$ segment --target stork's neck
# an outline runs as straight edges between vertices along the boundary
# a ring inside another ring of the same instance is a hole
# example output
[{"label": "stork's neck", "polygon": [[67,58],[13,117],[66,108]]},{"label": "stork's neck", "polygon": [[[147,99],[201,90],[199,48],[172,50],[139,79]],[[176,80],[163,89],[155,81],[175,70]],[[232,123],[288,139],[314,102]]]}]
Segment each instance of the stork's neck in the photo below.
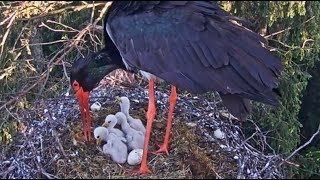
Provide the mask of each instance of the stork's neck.
[{"label": "stork's neck", "polygon": [[114,128],[114,127],[117,123],[117,119],[112,120],[114,119],[112,119],[109,125],[109,128]]},{"label": "stork's neck", "polygon": [[124,119],[122,119],[121,122],[121,127],[122,129],[125,133],[126,134],[129,132],[131,127],[130,126],[128,123],[126,118]]},{"label": "stork's neck", "polygon": [[121,112],[125,114],[127,118],[129,115],[129,104],[127,103],[121,103],[120,106]]}]

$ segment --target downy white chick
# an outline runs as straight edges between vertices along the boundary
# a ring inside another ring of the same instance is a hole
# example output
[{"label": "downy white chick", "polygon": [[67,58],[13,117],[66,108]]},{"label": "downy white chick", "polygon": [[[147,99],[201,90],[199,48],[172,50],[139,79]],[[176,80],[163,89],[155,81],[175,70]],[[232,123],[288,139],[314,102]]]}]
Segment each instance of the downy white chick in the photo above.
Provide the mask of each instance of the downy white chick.
[{"label": "downy white chick", "polygon": [[109,133],[108,129],[105,127],[100,126],[94,129],[94,136],[96,140],[96,144],[99,145],[101,144],[101,141],[103,141],[107,142]]},{"label": "downy white chick", "polygon": [[[94,132],[94,136],[96,140],[96,144],[99,145],[101,144],[101,141],[103,141],[107,142],[110,138],[110,134],[114,134],[115,133],[111,133],[106,127],[100,126],[96,128],[95,128]],[[123,137],[125,136],[121,137],[118,137],[123,139],[125,140],[127,140]]]},{"label": "downy white chick", "polygon": [[136,118],[133,118],[129,113],[130,105],[130,101],[127,97],[123,96],[119,98],[118,99],[120,106],[121,112],[125,114],[127,118],[127,120],[129,124],[132,128],[136,130],[141,131],[145,134],[146,130],[146,129],[141,120]]},{"label": "downy white chick", "polygon": [[125,145],[126,140],[124,137],[120,137],[114,134],[115,133],[110,133],[108,137],[109,137],[108,141],[106,142],[108,143],[103,146],[103,152],[110,155],[112,160],[117,163],[122,164],[126,162],[127,161],[128,153],[128,149],[126,143]]},{"label": "downy white chick", "polygon": [[107,116],[106,115],[105,121],[102,126],[107,127],[107,129],[108,129],[110,133],[114,133],[118,136],[123,137],[125,137],[125,135],[120,129],[116,128],[113,127],[117,124],[118,121],[115,115],[111,114]]},{"label": "downy white chick", "polygon": [[131,128],[127,121],[127,119],[124,113],[120,112],[119,112],[114,116],[116,116],[121,125],[121,127],[123,131],[126,135],[126,137],[128,148],[129,150],[138,149],[143,149],[144,142],[145,136],[143,132],[135,130],[136,129]]}]

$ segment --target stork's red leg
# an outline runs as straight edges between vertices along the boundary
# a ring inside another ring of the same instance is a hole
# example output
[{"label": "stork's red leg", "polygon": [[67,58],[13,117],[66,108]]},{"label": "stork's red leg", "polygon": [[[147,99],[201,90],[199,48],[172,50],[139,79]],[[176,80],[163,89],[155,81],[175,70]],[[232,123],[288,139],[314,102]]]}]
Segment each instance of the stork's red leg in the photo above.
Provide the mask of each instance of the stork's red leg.
[{"label": "stork's red leg", "polygon": [[79,88],[76,93],[77,98],[79,103],[79,109],[80,107],[82,121],[83,127],[84,137],[86,141],[89,140],[90,142],[91,138],[91,124],[89,108],[89,92],[84,92],[82,88]]},{"label": "stork's red leg", "polygon": [[83,131],[85,140],[87,140],[88,136],[87,135],[87,128],[85,110],[84,108],[80,108],[82,123],[83,127]]},{"label": "stork's red leg", "polygon": [[84,106],[86,113],[85,112],[86,118],[86,124],[87,138],[85,138],[89,141],[91,141],[91,121],[90,117],[89,104],[89,93],[85,93],[84,97],[85,95],[84,102],[85,100],[84,105]]},{"label": "stork's red leg", "polygon": [[147,121],[145,137],[143,151],[142,160],[141,164],[140,169],[135,172],[135,173],[142,174],[151,173],[147,165],[147,160],[148,146],[151,132],[152,124],[156,114],[155,98],[154,85],[154,80],[149,80],[149,97],[148,110],[146,115]]},{"label": "stork's red leg", "polygon": [[169,99],[170,103],[169,109],[168,118],[166,129],[165,137],[164,139],[164,143],[161,145],[157,145],[159,146],[159,150],[151,153],[155,154],[158,154],[162,152],[166,153],[166,155],[169,155],[168,149],[169,145],[169,140],[172,124],[173,113],[177,98],[176,88],[175,86],[171,86],[171,94]]},{"label": "stork's red leg", "polygon": [[81,114],[82,123],[84,136],[85,140],[87,140],[87,131],[86,116],[85,107],[82,96],[77,96],[79,104],[79,107]]}]

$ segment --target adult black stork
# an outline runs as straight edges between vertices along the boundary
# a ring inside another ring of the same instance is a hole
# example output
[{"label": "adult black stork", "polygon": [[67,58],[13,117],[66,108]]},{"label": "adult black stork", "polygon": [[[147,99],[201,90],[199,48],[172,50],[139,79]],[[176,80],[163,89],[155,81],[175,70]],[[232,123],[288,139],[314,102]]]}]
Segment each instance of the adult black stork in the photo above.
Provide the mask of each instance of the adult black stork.
[{"label": "adult black stork", "polygon": [[[101,51],[92,54],[85,58],[78,59],[73,65],[70,77],[70,81],[79,101],[84,126],[85,136],[90,139],[90,119],[88,107],[89,92],[95,87],[105,75],[118,68],[136,72],[141,71],[149,79],[149,99],[148,110],[146,114],[147,122],[142,162],[138,173],[146,173],[150,172],[147,166],[147,156],[149,139],[153,120],[156,112],[154,89],[154,77],[159,77],[172,85],[167,126],[164,143],[156,153],[164,152],[168,154],[169,137],[173,112],[177,97],[176,87],[195,93],[202,93],[210,91],[218,91],[224,104],[234,116],[244,120],[250,112],[249,99],[272,105],[278,105],[278,78],[283,68],[280,59],[274,56],[262,45],[266,42],[264,38],[240,25],[231,21],[234,17],[212,2],[196,1],[114,1],[105,16],[104,31],[105,46]],[[89,125],[85,124],[86,118]]]}]

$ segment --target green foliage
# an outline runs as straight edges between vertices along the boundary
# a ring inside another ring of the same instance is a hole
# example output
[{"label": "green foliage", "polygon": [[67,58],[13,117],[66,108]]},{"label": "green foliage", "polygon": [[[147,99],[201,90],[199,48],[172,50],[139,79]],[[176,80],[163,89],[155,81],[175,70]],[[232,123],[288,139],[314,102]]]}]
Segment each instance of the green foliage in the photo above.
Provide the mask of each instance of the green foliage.
[{"label": "green foliage", "polygon": [[294,169],[296,173],[295,176],[297,178],[307,178],[318,179],[320,175],[320,151],[318,146],[318,148],[314,147],[311,147],[311,148],[307,150],[303,156],[301,155],[297,157],[297,159],[301,165],[301,167],[297,168]]},{"label": "green foliage", "polygon": [[[301,132],[302,136],[301,138],[302,142],[303,143],[307,141],[312,135],[313,133],[317,131],[318,125],[320,122],[320,91],[319,93],[320,85],[320,78],[319,80],[320,72],[320,62],[318,62],[314,69],[313,69],[311,73],[312,77],[309,82],[306,90],[304,94],[301,110],[299,114],[299,118],[304,127]],[[315,138],[311,145],[315,145],[319,144],[320,136],[319,136]]]},{"label": "green foliage", "polygon": [[[267,37],[270,48],[276,50],[277,54],[281,58],[285,68],[281,78],[280,87],[280,91],[282,95],[280,108],[270,108],[258,103],[254,103],[252,119],[261,127],[266,131],[270,131],[268,134],[268,141],[275,150],[280,153],[288,153],[296,149],[300,142],[300,129],[303,128],[301,123],[304,119],[299,119],[299,114],[301,107],[303,95],[311,77],[310,73],[316,63],[319,59],[320,39],[320,27],[317,22],[320,22],[320,2],[316,1],[311,2],[301,1],[267,1],[263,2],[259,1],[253,2],[254,1],[237,2],[223,1],[219,3],[229,10],[232,14],[249,20],[253,23],[253,30],[262,33],[265,29],[266,35],[275,34]],[[305,158],[302,156],[297,160],[301,163],[308,169],[319,172],[319,161],[314,159],[310,161],[311,156],[319,158],[319,152],[310,150]],[[309,125],[304,131],[317,130],[318,124],[314,122],[319,122],[318,117],[314,111],[316,107],[305,110],[301,116],[312,116],[314,120],[310,120]],[[317,85],[312,86],[314,95],[310,95],[310,99],[316,101],[315,97],[320,96],[320,92]],[[318,107],[320,103],[318,105],[312,104]]]},{"label": "green foliage", "polygon": [[[301,103],[302,93],[305,89],[310,77],[308,70],[313,67],[316,60],[319,49],[319,44],[306,42],[307,39],[313,39],[316,43],[319,38],[319,27],[314,24],[320,18],[318,17],[308,23],[303,23],[309,18],[306,14],[305,2],[282,1],[278,2],[274,1],[258,2],[247,1],[239,3],[234,2],[230,11],[239,16],[254,22],[255,31],[258,31],[265,26],[260,23],[264,21],[270,34],[282,31],[282,32],[268,38],[269,44],[272,48],[276,48],[278,56],[282,58],[285,69],[281,78],[280,89],[282,95],[280,107],[275,110],[259,113],[256,111],[261,111],[261,106],[265,110],[264,105],[256,104],[253,119],[258,121],[261,126],[266,130],[274,130],[269,134],[272,138],[269,139],[272,146],[279,152],[289,152],[295,148],[299,142],[299,130],[301,126],[298,119],[298,115]],[[313,2],[312,9],[317,9],[317,2]],[[252,8],[254,6],[259,8]]]}]

